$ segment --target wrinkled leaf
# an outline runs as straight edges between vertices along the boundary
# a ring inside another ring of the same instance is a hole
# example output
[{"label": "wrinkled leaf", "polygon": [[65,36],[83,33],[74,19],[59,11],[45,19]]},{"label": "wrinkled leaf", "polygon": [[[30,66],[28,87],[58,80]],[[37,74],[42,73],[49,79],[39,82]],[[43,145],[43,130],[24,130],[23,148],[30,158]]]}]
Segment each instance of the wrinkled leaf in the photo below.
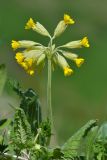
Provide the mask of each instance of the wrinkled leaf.
[{"label": "wrinkled leaf", "polygon": [[15,115],[12,127],[11,135],[10,138],[11,136],[12,145],[13,145],[15,150],[20,150],[28,147],[29,146],[32,139],[31,127],[27,120],[26,116],[23,110],[24,109],[18,108],[15,113]]},{"label": "wrinkled leaf", "polygon": [[103,124],[102,124],[98,131],[97,135],[96,136],[95,141],[93,145],[93,151],[94,157],[98,160],[102,160],[102,159],[106,160],[107,158],[107,122]]},{"label": "wrinkled leaf", "polygon": [[38,129],[40,124],[42,120],[41,111],[41,106],[38,96],[34,90],[33,89],[29,89],[25,91],[22,91],[19,85],[20,84],[16,82],[12,84],[13,86],[13,90],[19,95],[21,99],[20,108],[22,108],[24,111],[27,117],[27,119],[31,126],[32,131],[36,136],[37,132],[37,128]]},{"label": "wrinkled leaf", "polygon": [[73,158],[78,157],[78,152],[81,147],[82,146],[80,146],[83,139],[84,138],[86,137],[88,133],[91,129],[92,128],[95,126],[96,126],[96,122],[97,122],[96,120],[92,120],[90,121],[85,125],[81,128],[80,129],[80,130],[75,133],[62,147],[62,150],[65,158]]}]

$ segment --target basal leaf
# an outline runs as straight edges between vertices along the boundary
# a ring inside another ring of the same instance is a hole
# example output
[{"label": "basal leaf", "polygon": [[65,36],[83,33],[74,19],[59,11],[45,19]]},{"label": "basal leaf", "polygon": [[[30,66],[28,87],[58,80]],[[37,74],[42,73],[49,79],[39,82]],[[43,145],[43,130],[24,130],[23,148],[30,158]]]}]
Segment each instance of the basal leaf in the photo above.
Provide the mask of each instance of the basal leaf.
[{"label": "basal leaf", "polygon": [[96,160],[102,160],[102,159],[106,160],[107,158],[107,122],[103,123],[105,124],[102,124],[98,131],[98,132],[96,136],[95,141],[93,145],[93,150],[94,158],[96,158]]},{"label": "basal leaf", "polygon": [[25,114],[23,110],[24,109],[19,108],[16,110],[15,117],[13,123],[11,135],[11,139],[12,143],[14,146],[16,150],[20,150],[28,147],[32,139],[31,128],[30,124],[28,122]]},{"label": "basal leaf", "polygon": [[25,91],[22,91],[18,83],[15,82],[13,86],[13,90],[19,95],[21,99],[20,108],[22,108],[24,111],[27,117],[27,119],[31,126],[32,131],[36,136],[37,130],[42,120],[41,111],[41,107],[40,102],[38,96],[34,90],[33,89],[29,89]]},{"label": "basal leaf", "polygon": [[80,146],[83,139],[83,137],[84,139],[86,135],[87,137],[87,134],[91,129],[92,128],[95,126],[96,126],[97,121],[96,120],[92,120],[90,121],[85,125],[71,137],[62,147],[62,151],[64,155],[65,158],[73,158],[78,157],[78,153],[80,148],[82,147]]}]

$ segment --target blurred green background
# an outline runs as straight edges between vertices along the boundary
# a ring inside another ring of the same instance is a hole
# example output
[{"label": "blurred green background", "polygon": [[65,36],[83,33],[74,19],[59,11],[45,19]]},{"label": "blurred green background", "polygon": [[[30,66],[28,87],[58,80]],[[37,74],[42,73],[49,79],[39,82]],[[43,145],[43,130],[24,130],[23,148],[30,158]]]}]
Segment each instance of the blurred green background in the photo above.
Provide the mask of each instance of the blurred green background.
[{"label": "blurred green background", "polygon": [[[22,40],[24,39],[37,41],[47,45],[48,39],[39,35],[36,32],[24,30],[25,22],[31,17],[41,23],[52,33],[58,22],[63,18],[63,14],[66,13],[71,14],[76,23],[74,25],[70,26],[63,35],[56,40],[57,45],[62,44],[72,40],[76,40],[80,39],[85,36],[88,36],[90,43],[91,47],[89,49],[85,48],[81,49],[77,49],[74,51],[80,55],[80,56],[85,58],[85,64],[79,69],[74,66],[71,67],[75,69],[74,75],[70,77],[64,77],[62,70],[58,66],[53,74],[52,81],[52,100],[53,112],[58,143],[61,144],[78,129],[86,122],[91,119],[99,119],[101,122],[107,119],[107,52],[107,0],[41,0],[0,0],[0,64],[5,63],[7,67],[8,75],[14,79],[18,80],[23,88],[33,87],[38,93],[40,97],[44,113],[46,109],[46,93],[47,71],[47,65],[41,73],[36,75],[32,77],[28,76],[23,70],[15,61],[14,56],[15,54],[12,50],[10,44],[12,39],[18,40]],[[7,103],[16,104],[20,103],[17,98],[12,97],[8,95],[10,94],[3,93],[0,99],[0,106],[1,116],[11,116],[12,111]]]}]

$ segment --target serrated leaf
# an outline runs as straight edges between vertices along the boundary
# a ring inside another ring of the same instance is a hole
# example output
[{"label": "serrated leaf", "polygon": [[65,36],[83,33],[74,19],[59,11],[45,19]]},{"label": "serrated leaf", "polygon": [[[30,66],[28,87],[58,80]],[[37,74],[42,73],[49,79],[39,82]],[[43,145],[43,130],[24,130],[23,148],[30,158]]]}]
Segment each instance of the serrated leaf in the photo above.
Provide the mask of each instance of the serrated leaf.
[{"label": "serrated leaf", "polygon": [[20,84],[16,82],[12,84],[13,88],[14,91],[19,95],[21,99],[20,108],[22,108],[24,111],[26,115],[27,119],[31,126],[31,129],[35,136],[37,134],[37,130],[42,120],[41,111],[41,106],[38,96],[34,90],[33,89],[29,89],[25,91],[22,91],[19,85]]},{"label": "serrated leaf", "polygon": [[16,149],[20,150],[28,147],[28,146],[32,139],[31,127],[27,120],[26,116],[23,110],[24,109],[18,108],[16,111],[14,120],[12,129],[11,136],[12,143],[15,147]]},{"label": "serrated leaf", "polygon": [[40,102],[38,96],[34,91],[33,89],[28,89],[27,91],[23,92],[23,94],[20,106],[24,110],[28,120],[31,126],[32,131],[35,135],[37,130],[39,126],[39,125],[41,122],[41,109]]},{"label": "serrated leaf", "polygon": [[47,121],[42,122],[39,127],[40,129],[41,127],[41,132],[39,138],[39,144],[41,144],[43,146],[48,146],[50,142],[51,132],[51,124],[48,118]]},{"label": "serrated leaf", "polygon": [[95,142],[95,138],[98,131],[98,126],[96,126],[92,128],[88,134],[85,140],[85,147],[84,145],[85,150],[84,153],[85,151],[85,155],[87,159],[92,159],[93,155],[93,145]]},{"label": "serrated leaf", "polygon": [[103,124],[102,124],[98,131],[97,135],[96,136],[95,141],[93,145],[93,151],[94,157],[98,160],[107,159],[107,122]]},{"label": "serrated leaf", "polygon": [[95,126],[96,126],[97,121],[96,120],[92,120],[90,121],[85,125],[71,137],[62,147],[62,151],[64,155],[65,158],[73,158],[78,157],[78,151],[81,146],[80,146],[82,139],[86,137],[88,132]]},{"label": "serrated leaf", "polygon": [[53,150],[53,154],[52,158],[55,159],[62,159],[63,155],[63,153],[62,153],[60,148],[56,148]]}]

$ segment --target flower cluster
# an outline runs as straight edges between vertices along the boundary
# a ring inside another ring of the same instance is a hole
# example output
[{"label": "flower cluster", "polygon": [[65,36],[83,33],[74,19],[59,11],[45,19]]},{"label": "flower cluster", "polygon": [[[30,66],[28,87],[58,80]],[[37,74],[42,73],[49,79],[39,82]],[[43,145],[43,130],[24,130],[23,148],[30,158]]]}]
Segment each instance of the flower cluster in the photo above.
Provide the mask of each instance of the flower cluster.
[{"label": "flower cluster", "polygon": [[42,35],[45,36],[49,37],[50,41],[47,47],[39,43],[32,41],[25,40],[19,41],[12,40],[12,48],[15,50],[22,48],[25,50],[21,51],[18,51],[16,54],[15,58],[19,65],[21,65],[24,69],[29,75],[33,75],[34,74],[37,67],[44,66],[45,61],[46,57],[47,59],[51,59],[52,65],[58,64],[63,70],[64,71],[64,75],[67,76],[71,75],[73,72],[73,70],[69,65],[66,59],[66,58],[71,60],[79,67],[84,63],[84,59],[83,58],[79,58],[77,54],[70,52],[72,51],[67,51],[64,49],[72,49],[76,48],[89,47],[89,44],[87,36],[80,40],[74,41],[69,42],[63,45],[57,47],[56,48],[54,43],[53,45],[53,40],[57,37],[61,35],[69,25],[71,25],[75,23],[73,19],[67,14],[64,14],[64,16],[63,20],[60,21],[55,29],[53,36],[52,37],[46,29],[45,29],[43,25],[42,25],[38,22],[34,22],[34,21],[31,17],[26,24],[25,29],[32,29],[32,30],[37,32]]}]

